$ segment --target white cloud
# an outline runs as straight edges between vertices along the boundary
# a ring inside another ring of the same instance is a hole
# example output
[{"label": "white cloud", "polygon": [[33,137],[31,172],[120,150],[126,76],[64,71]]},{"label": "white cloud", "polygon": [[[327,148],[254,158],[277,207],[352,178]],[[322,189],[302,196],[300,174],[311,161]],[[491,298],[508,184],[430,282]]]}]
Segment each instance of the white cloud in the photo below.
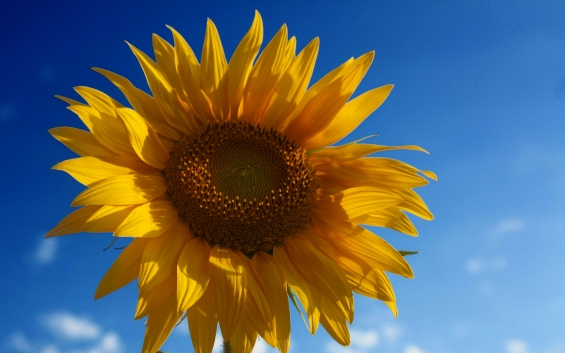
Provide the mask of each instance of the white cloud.
[{"label": "white cloud", "polygon": [[394,344],[402,334],[402,328],[399,326],[395,324],[384,324],[381,330],[384,338],[389,344]]},{"label": "white cloud", "polygon": [[[51,333],[54,337],[47,341],[32,341],[27,338],[24,333],[20,331],[16,331],[9,336],[4,343],[4,350],[21,353],[122,353],[124,349],[120,336],[116,332],[110,331],[104,332],[100,326],[86,317],[80,317],[71,313],[60,311],[40,316],[39,320],[42,325],[42,329]],[[36,335],[41,336],[39,331]]]},{"label": "white cloud", "polygon": [[344,347],[333,341],[332,341],[327,344],[326,348],[326,352],[331,353],[361,353],[361,351],[355,350],[349,347]]},{"label": "white cloud", "polygon": [[95,339],[99,337],[101,333],[101,328],[89,319],[85,317],[80,317],[68,312],[56,312],[44,316],[42,319],[44,326],[54,334],[65,339],[71,340],[88,339]]},{"label": "white cloud", "polygon": [[350,330],[351,345],[357,348],[364,350],[375,347],[379,341],[379,336],[376,330],[361,331],[357,330]]},{"label": "white cloud", "polygon": [[123,346],[121,342],[120,338],[118,334],[114,332],[108,332],[102,336],[96,344],[91,348],[87,350],[83,351],[75,351],[72,353],[121,353],[123,349]]},{"label": "white cloud", "polygon": [[511,339],[506,342],[506,352],[509,353],[527,353],[529,352],[527,344],[525,341],[513,339]]},{"label": "white cloud", "polygon": [[53,344],[49,344],[42,348],[41,347],[40,353],[58,353],[60,352],[58,348],[54,345]]},{"label": "white cloud", "polygon": [[493,234],[498,235],[504,235],[521,231],[525,229],[525,221],[521,219],[513,218],[515,219],[507,219],[502,221],[495,225],[493,230]]},{"label": "white cloud", "polygon": [[369,330],[365,331],[355,330],[350,330],[351,344],[349,347],[344,347],[333,341],[329,342],[326,347],[326,351],[329,353],[364,353],[373,352],[375,347],[379,344],[379,335],[376,330]]},{"label": "white cloud", "polygon": [[468,273],[474,275],[478,274],[485,271],[498,271],[503,270],[506,266],[506,261],[504,258],[488,259],[479,258],[475,258],[467,261],[466,268]]},{"label": "white cloud", "polygon": [[413,344],[409,344],[405,347],[404,352],[405,353],[426,353],[424,350],[417,346]]},{"label": "white cloud", "polygon": [[467,267],[467,272],[471,274],[476,274],[480,273],[483,269],[484,268],[484,264],[482,259],[472,259],[467,262],[466,269]]},{"label": "white cloud", "polygon": [[5,342],[4,347],[8,349],[23,353],[27,352],[31,352],[34,350],[34,346],[28,339],[24,334],[24,333],[20,331],[16,331],[9,336]]},{"label": "white cloud", "polygon": [[52,262],[55,258],[58,247],[58,240],[55,238],[44,239],[42,238],[39,243],[37,248],[34,254],[33,253],[33,258],[36,263],[43,264],[47,264]]}]

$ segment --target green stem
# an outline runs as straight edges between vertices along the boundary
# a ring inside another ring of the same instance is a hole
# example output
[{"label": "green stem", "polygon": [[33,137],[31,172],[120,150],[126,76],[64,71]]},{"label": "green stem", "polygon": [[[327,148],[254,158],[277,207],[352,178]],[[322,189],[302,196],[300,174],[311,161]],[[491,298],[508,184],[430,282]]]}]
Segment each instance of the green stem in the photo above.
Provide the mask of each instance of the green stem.
[{"label": "green stem", "polygon": [[232,353],[232,349],[230,344],[229,341],[225,341],[227,342],[224,342],[223,347],[223,352],[226,353]]}]

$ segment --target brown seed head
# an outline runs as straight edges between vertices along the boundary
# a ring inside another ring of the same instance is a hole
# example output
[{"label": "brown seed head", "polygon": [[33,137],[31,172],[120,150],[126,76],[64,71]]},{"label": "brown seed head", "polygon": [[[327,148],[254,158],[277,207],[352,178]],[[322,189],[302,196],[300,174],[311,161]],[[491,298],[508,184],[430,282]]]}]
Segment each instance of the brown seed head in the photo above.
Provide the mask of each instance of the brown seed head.
[{"label": "brown seed head", "polygon": [[201,133],[183,137],[172,153],[165,170],[168,181],[168,191],[180,214],[189,223],[196,235],[205,238],[210,244],[219,244],[248,253],[258,250],[269,251],[277,244],[281,244],[286,236],[294,234],[309,223],[317,186],[315,182],[314,172],[309,164],[304,150],[281,134],[273,130],[268,130],[244,122],[238,121],[209,125]]}]

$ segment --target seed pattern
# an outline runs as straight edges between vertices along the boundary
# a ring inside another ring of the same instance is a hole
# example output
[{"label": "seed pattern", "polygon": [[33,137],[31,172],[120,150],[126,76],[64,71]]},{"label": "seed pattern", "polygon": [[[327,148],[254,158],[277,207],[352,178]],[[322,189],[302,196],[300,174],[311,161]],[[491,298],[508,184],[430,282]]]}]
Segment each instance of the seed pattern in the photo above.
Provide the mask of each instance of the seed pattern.
[{"label": "seed pattern", "polygon": [[294,234],[306,226],[310,219],[317,186],[312,168],[309,164],[304,150],[295,143],[276,131],[239,121],[219,123],[207,126],[200,134],[184,136],[173,151],[165,170],[168,181],[168,191],[180,214],[190,224],[196,235],[205,238],[210,244],[221,244],[248,254],[257,250],[270,251],[277,244],[283,243],[285,237]]}]

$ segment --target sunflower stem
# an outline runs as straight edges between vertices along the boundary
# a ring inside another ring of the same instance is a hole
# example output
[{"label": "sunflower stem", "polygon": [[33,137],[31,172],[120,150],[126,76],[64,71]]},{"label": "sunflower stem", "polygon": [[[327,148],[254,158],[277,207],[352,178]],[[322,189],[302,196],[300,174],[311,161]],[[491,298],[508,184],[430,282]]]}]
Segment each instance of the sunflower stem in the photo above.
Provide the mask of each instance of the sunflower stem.
[{"label": "sunflower stem", "polygon": [[229,341],[225,341],[223,345],[223,353],[232,353],[232,349],[230,344]]}]

